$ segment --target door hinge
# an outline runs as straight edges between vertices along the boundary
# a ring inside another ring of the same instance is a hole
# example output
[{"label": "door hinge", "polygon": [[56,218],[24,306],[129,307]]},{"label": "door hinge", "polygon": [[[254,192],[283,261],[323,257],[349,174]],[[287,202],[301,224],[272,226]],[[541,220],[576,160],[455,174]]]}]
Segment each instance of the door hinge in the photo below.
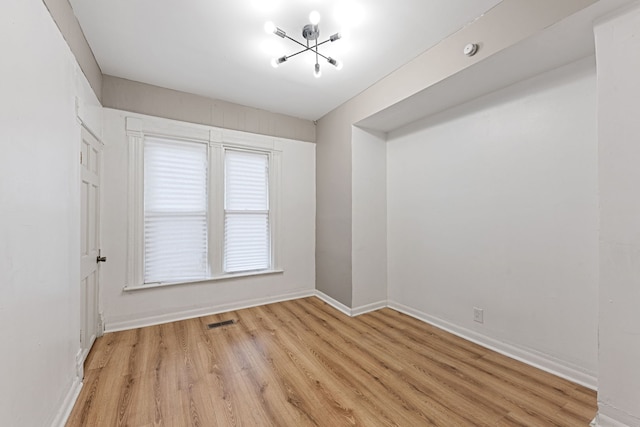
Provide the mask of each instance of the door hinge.
[{"label": "door hinge", "polygon": [[82,165],[83,161],[83,153],[81,150],[80,155],[80,162]]}]

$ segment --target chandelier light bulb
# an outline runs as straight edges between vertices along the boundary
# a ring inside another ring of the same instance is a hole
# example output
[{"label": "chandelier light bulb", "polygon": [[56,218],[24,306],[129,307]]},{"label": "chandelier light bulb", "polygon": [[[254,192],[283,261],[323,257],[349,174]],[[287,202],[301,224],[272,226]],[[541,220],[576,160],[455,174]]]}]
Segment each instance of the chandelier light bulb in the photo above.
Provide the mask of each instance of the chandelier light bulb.
[{"label": "chandelier light bulb", "polygon": [[330,57],[328,57],[327,60],[330,64],[334,66],[338,70],[340,70],[344,67],[343,66],[342,62],[339,61]]},{"label": "chandelier light bulb", "polygon": [[314,10],[314,11],[311,12],[309,16],[309,20],[312,25],[318,25],[318,24],[320,21],[320,16],[319,12]]},{"label": "chandelier light bulb", "polygon": [[264,29],[267,34],[271,34],[276,32],[276,28],[275,24],[271,21],[267,21],[264,25]]},{"label": "chandelier light bulb", "polygon": [[320,66],[317,62],[315,65],[314,72],[314,76],[315,78],[319,78],[321,77],[321,73]]},{"label": "chandelier light bulb", "polygon": [[276,68],[281,64],[287,61],[287,57],[286,55],[281,57],[272,59],[271,64],[274,68]]}]

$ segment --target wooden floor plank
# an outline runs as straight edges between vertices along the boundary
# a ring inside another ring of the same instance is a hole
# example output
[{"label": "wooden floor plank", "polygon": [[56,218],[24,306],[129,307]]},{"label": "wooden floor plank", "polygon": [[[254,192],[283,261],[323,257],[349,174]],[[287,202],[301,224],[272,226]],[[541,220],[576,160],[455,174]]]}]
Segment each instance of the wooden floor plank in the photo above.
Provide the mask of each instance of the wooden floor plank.
[{"label": "wooden floor plank", "polygon": [[[67,424],[69,426],[432,426],[586,426],[596,413],[595,392],[479,346],[388,308],[353,318],[344,315],[316,298],[306,298],[161,325],[108,334],[98,339],[86,361],[84,386]],[[233,319],[235,324],[209,329],[208,324]]]}]

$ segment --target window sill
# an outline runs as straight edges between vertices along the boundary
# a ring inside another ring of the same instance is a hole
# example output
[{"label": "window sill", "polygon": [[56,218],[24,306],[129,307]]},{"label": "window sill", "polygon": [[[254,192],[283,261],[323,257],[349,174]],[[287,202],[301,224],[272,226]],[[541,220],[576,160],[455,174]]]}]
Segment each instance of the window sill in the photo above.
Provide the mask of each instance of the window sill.
[{"label": "window sill", "polygon": [[180,282],[169,282],[145,284],[136,286],[127,286],[123,287],[123,291],[128,292],[132,292],[151,289],[181,285],[198,284],[198,283],[211,282],[226,280],[230,280],[248,277],[267,275],[278,274],[284,273],[284,270],[280,269],[274,270],[267,270],[250,272],[234,273],[211,277],[210,278]]}]

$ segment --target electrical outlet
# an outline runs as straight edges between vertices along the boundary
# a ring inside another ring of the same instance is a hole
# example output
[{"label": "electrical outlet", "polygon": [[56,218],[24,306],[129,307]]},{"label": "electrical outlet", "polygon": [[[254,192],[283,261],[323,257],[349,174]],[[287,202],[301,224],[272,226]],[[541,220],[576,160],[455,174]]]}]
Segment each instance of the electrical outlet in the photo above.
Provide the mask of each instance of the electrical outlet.
[{"label": "electrical outlet", "polygon": [[483,323],[483,309],[475,307],[474,306],[473,313],[474,317],[474,321],[479,323]]}]

